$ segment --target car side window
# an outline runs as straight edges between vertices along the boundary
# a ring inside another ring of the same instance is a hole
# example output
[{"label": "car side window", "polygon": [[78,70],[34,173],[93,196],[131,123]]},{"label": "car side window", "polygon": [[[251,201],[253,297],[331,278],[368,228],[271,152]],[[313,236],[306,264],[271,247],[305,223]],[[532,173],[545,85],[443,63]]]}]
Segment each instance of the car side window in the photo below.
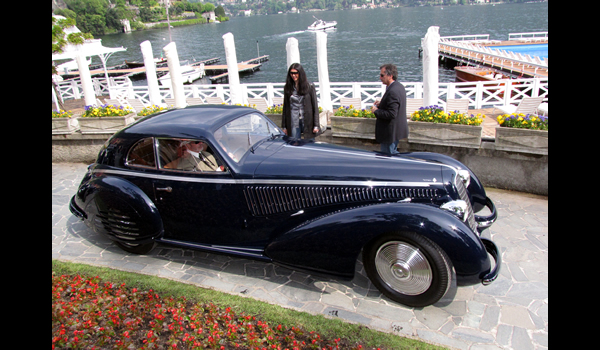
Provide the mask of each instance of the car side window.
[{"label": "car side window", "polygon": [[222,172],[226,169],[224,165],[215,154],[209,144],[203,140],[183,139],[158,139],[158,151],[160,162],[159,166],[161,169],[183,171],[210,173]]},{"label": "car side window", "polygon": [[152,137],[143,139],[138,142],[130,149],[126,159],[126,165],[135,167],[154,168],[156,167],[156,164]]}]

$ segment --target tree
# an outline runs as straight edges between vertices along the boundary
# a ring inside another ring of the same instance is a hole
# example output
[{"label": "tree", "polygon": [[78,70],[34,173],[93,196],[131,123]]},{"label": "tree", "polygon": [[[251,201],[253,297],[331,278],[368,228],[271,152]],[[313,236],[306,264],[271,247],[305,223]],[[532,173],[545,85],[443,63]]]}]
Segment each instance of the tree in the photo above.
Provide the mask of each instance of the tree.
[{"label": "tree", "polygon": [[220,17],[225,17],[225,12],[224,8],[220,5],[216,7],[215,12],[215,16]]}]

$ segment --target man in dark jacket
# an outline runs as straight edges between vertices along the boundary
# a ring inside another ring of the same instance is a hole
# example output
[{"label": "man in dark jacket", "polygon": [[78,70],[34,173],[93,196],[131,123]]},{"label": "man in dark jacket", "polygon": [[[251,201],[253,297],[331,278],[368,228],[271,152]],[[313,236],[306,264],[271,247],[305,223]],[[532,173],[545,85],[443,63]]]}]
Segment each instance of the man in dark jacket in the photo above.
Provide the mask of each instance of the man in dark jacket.
[{"label": "man in dark jacket", "polygon": [[405,88],[401,83],[397,81],[397,69],[395,65],[391,64],[385,64],[380,67],[380,79],[383,84],[387,86],[386,91],[381,100],[377,100],[373,105],[372,110],[377,118],[375,135],[376,141],[381,144],[381,152],[388,154],[398,154],[397,148],[400,140],[408,137],[408,129],[406,113],[406,95]]}]

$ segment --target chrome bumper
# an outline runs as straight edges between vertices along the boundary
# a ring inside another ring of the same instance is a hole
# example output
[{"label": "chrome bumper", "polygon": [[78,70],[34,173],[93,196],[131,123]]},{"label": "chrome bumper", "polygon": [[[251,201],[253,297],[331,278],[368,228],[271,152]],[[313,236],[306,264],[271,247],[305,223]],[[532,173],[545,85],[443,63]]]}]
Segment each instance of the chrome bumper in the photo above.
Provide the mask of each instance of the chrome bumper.
[{"label": "chrome bumper", "polygon": [[490,198],[486,196],[486,206],[491,212],[492,213],[488,216],[484,216],[486,217],[475,215],[474,217],[477,224],[477,229],[480,233],[485,229],[489,227],[496,221],[498,216],[496,208],[494,204]]},{"label": "chrome bumper", "polygon": [[482,281],[482,285],[489,285],[498,277],[502,263],[501,253],[495,243],[485,238],[481,238],[487,252],[493,257],[495,261],[495,265],[493,269],[487,274],[483,276]]}]

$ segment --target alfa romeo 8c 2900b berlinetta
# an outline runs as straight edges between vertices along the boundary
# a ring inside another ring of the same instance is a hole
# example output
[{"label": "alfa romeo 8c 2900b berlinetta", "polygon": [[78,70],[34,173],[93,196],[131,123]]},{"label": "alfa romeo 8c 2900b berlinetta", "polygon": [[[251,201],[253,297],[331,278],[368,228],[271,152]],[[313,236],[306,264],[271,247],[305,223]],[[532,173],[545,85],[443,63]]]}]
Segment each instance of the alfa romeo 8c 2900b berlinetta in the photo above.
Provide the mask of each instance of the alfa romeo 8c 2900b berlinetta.
[{"label": "alfa romeo 8c 2900b berlinetta", "polygon": [[[410,306],[423,306],[435,303],[446,293],[454,277],[457,285],[488,284],[497,278],[501,264],[500,251],[492,241],[481,236],[481,232],[496,220],[496,210],[477,177],[462,163],[441,154],[422,152],[406,153],[392,156],[325,143],[289,138],[266,116],[252,108],[220,105],[203,105],[168,111],[146,117],[114,134],[101,149],[95,163],[91,164],[70,204],[70,210],[96,232],[107,236],[128,252],[146,254],[157,244],[168,244],[261,260],[287,266],[350,278],[354,275],[356,262],[360,253],[368,276],[374,285],[386,296],[395,301]],[[475,215],[486,207],[485,216]]]}]

